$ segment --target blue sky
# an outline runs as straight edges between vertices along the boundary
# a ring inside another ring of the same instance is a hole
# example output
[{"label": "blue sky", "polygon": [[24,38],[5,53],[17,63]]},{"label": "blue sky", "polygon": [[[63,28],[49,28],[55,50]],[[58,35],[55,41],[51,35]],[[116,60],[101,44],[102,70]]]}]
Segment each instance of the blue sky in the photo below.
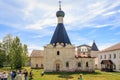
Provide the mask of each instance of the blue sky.
[{"label": "blue sky", "polygon": [[[100,50],[101,50],[116,43],[120,42],[120,0],[74,0],[76,1],[70,0],[62,0],[62,10],[65,12],[64,23],[66,29],[72,44],[76,45],[77,46],[82,44],[86,44],[91,45],[94,39]],[[43,49],[43,46],[50,43],[51,38],[55,29],[57,24],[56,11],[58,11],[58,0],[51,0],[53,1],[47,0],[0,0],[0,42],[3,38],[3,37],[10,33],[14,36],[19,36],[22,42],[23,43],[28,45],[29,51],[31,51],[34,49]]]}]

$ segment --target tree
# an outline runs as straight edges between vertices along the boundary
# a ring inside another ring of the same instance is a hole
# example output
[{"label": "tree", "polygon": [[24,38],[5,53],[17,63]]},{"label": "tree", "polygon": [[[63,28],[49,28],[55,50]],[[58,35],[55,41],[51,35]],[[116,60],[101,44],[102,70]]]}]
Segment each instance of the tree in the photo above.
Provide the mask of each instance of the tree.
[{"label": "tree", "polygon": [[23,52],[22,43],[20,41],[19,37],[18,37],[14,38],[14,39],[11,45],[10,50],[9,57],[10,61],[9,59],[10,63],[12,69],[13,68],[17,69],[22,68],[23,62],[23,57],[22,59],[23,55],[22,57]]},{"label": "tree", "polygon": [[0,67],[3,67],[5,62],[6,62],[6,56],[5,51],[2,47],[2,43],[0,43]]},{"label": "tree", "polygon": [[28,53],[28,49],[26,44],[24,44],[23,47],[23,52],[22,56],[23,60],[23,67],[28,61],[28,55],[27,57]]},{"label": "tree", "polygon": [[6,56],[5,51],[0,49],[0,67],[3,67],[5,62],[6,62]]}]

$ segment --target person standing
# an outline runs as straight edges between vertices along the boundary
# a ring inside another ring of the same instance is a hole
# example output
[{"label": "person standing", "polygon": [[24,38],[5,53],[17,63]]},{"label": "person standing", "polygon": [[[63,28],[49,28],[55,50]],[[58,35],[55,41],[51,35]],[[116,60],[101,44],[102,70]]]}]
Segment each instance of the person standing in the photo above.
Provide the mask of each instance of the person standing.
[{"label": "person standing", "polygon": [[11,74],[11,80],[14,80],[16,76],[16,71],[12,71]]},{"label": "person standing", "polygon": [[28,80],[28,71],[25,69],[24,73],[23,71],[24,76],[24,80]]},{"label": "person standing", "polygon": [[0,72],[0,80],[1,80],[2,74]]},{"label": "person standing", "polygon": [[15,80],[22,80],[22,73],[20,69],[15,78]]},{"label": "person standing", "polygon": [[44,71],[42,71],[41,76],[44,76]]},{"label": "person standing", "polygon": [[32,80],[33,78],[33,73],[31,69],[29,76],[29,80]]},{"label": "person standing", "polygon": [[4,76],[3,80],[8,80],[8,74],[5,72],[3,72],[3,78]]},{"label": "person standing", "polygon": [[83,80],[81,73],[78,79],[79,80]]}]

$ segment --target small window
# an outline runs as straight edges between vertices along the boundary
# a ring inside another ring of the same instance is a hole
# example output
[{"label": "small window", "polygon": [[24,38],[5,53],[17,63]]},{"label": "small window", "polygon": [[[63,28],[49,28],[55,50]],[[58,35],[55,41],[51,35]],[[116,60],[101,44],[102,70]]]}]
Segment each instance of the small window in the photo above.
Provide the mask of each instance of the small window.
[{"label": "small window", "polygon": [[119,54],[119,59],[120,57],[120,52]]},{"label": "small window", "polygon": [[111,59],[111,54],[109,54],[109,58]]},{"label": "small window", "polygon": [[114,63],[113,69],[116,70],[116,65]]},{"label": "small window", "polygon": [[102,59],[102,55],[101,54],[100,59]]},{"label": "small window", "polygon": [[43,64],[41,64],[41,68],[43,68]]},{"label": "small window", "polygon": [[66,67],[69,67],[69,62],[66,62]]},{"label": "small window", "polygon": [[89,66],[87,61],[86,63],[86,67],[88,67]]},{"label": "small window", "polygon": [[38,64],[36,64],[36,68],[38,68]]},{"label": "small window", "polygon": [[85,52],[83,52],[83,55],[85,55]]},{"label": "small window", "polygon": [[119,71],[120,69],[120,64],[119,66]]},{"label": "small window", "polygon": [[116,54],[114,54],[114,60],[116,58]]},{"label": "small window", "polygon": [[79,61],[78,66],[79,67],[81,67],[81,63]]},{"label": "small window", "polygon": [[104,55],[104,59],[106,59],[106,55]]},{"label": "small window", "polygon": [[61,52],[57,51],[57,55],[60,55],[60,53]]}]

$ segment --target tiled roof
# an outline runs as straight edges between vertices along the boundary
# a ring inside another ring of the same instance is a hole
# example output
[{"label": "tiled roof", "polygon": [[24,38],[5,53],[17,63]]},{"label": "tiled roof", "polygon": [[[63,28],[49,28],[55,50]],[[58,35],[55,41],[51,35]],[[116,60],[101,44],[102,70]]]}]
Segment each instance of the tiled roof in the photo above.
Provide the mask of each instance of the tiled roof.
[{"label": "tiled roof", "polygon": [[118,43],[114,45],[103,50],[100,52],[104,52],[116,50],[120,50],[120,43]]},{"label": "tiled roof", "polygon": [[91,48],[93,51],[99,51],[99,49],[97,47],[96,43],[94,41]]},{"label": "tiled roof", "polygon": [[86,44],[81,44],[83,45],[76,46],[79,47],[86,46],[91,48],[92,47]]},{"label": "tiled roof", "polygon": [[66,43],[68,44],[72,44],[71,43],[68,36],[63,23],[58,23],[57,27],[56,28],[52,38],[50,44],[55,44],[56,47],[56,43],[63,43],[65,47]]},{"label": "tiled roof", "polygon": [[44,55],[44,51],[42,50],[33,50],[30,56],[31,57],[43,57]]}]

